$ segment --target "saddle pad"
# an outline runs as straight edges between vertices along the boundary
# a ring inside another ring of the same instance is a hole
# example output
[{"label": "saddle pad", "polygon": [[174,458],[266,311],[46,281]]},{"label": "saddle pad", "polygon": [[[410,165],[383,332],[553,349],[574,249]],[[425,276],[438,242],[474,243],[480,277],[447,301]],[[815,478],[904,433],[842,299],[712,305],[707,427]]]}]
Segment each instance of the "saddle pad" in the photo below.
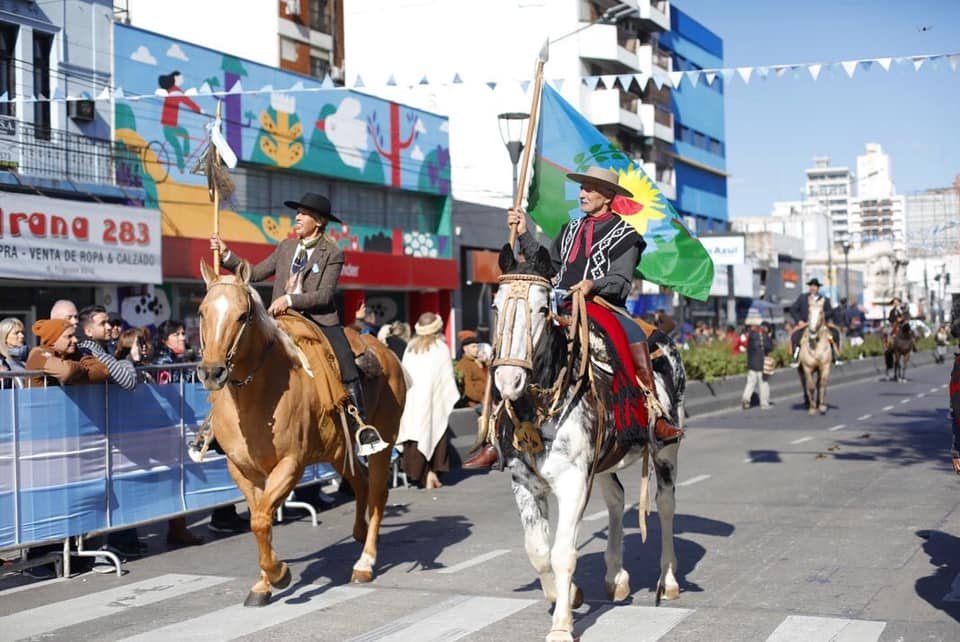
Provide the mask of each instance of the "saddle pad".
[{"label": "saddle pad", "polygon": [[326,337],[316,324],[299,313],[289,311],[278,317],[277,322],[280,328],[289,336],[305,355],[313,375],[313,380],[324,412],[330,414],[338,407],[342,406],[347,398],[347,393],[341,381],[339,365],[335,354]]}]

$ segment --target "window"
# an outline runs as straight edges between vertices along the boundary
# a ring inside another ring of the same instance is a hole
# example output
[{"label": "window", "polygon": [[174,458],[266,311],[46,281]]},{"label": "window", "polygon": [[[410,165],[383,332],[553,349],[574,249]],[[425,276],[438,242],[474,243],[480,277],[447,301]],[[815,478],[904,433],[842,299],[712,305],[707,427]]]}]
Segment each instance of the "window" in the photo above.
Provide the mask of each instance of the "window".
[{"label": "window", "polygon": [[[15,47],[18,34],[18,26],[6,23],[0,23],[0,95],[6,94],[7,98],[15,98]],[[11,102],[0,103],[0,116],[16,117],[15,103]],[[2,124],[0,126],[0,133],[8,133]]]},{"label": "window", "polygon": [[[33,88],[35,97],[48,99],[51,97],[50,76],[50,60],[53,38],[51,34],[44,33],[34,30],[33,35]],[[49,100],[37,100],[34,104],[34,128],[36,138],[45,140],[49,140],[51,136],[51,108]]]},{"label": "window", "polygon": [[330,34],[331,30],[329,27],[327,13],[328,0],[310,0],[309,5],[309,24],[311,29]]},{"label": "window", "polygon": [[312,55],[310,57],[310,75],[316,78],[323,79],[328,75],[330,67],[328,60],[324,58]]}]

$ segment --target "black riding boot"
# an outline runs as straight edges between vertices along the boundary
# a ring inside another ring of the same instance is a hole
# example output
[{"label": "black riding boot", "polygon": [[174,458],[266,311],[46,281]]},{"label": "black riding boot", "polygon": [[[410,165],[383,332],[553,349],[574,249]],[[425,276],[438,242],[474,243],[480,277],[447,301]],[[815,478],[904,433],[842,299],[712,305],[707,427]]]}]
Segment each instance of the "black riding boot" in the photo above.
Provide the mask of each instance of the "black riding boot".
[{"label": "black riding boot", "polygon": [[388,448],[389,444],[382,439],[376,428],[367,423],[364,401],[363,388],[360,379],[344,384],[348,393],[351,404],[357,409],[358,417],[354,418],[357,427],[356,440],[358,447],[358,454],[364,457],[369,456]]}]

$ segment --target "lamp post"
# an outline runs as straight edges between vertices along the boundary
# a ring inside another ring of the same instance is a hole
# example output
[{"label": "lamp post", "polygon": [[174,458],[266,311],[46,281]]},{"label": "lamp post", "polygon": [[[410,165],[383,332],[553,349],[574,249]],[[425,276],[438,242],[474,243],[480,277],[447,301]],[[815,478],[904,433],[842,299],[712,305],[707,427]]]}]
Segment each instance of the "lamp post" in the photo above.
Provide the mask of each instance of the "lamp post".
[{"label": "lamp post", "polygon": [[849,306],[851,299],[849,269],[849,264],[848,257],[851,246],[850,240],[845,239],[841,244],[844,254],[844,266],[845,272],[844,276],[845,280],[845,296],[847,299]]},{"label": "lamp post", "polygon": [[511,196],[515,199],[518,187],[518,166],[524,146],[522,141],[526,122],[529,118],[529,114],[522,112],[506,112],[498,115],[499,130],[501,138],[509,154],[513,168]]}]

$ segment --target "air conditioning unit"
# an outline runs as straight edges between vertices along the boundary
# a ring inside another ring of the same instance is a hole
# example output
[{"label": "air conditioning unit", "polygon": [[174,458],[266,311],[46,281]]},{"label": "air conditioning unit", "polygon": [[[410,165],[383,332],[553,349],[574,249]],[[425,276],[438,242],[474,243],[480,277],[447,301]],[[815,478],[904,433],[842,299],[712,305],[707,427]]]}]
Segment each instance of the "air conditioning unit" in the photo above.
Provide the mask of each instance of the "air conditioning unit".
[{"label": "air conditioning unit", "polygon": [[85,122],[90,122],[94,120],[96,116],[95,103],[93,100],[85,100],[71,100],[67,101],[67,113],[68,117],[76,121]]},{"label": "air conditioning unit", "polygon": [[333,65],[335,66],[331,66],[329,71],[331,79],[335,81],[343,81],[345,76],[343,68]]},{"label": "air conditioning unit", "polygon": [[296,16],[300,15],[300,0],[285,0],[285,11],[287,15],[292,16]]}]

